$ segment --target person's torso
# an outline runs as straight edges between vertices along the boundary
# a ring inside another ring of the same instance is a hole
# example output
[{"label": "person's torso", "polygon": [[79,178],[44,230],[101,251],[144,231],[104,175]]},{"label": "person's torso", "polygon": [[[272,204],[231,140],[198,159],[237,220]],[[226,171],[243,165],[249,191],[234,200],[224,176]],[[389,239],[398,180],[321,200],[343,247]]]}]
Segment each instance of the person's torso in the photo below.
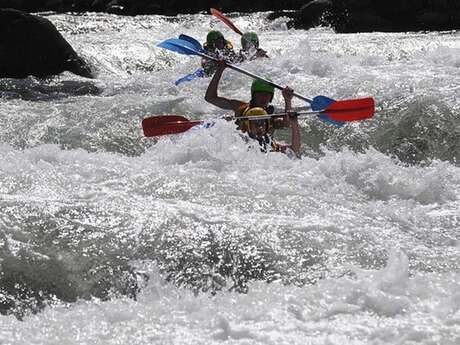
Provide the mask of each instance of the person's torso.
[{"label": "person's torso", "polygon": [[[258,141],[260,147],[262,152],[266,152],[281,151],[281,147],[272,137],[274,129],[273,126],[273,122],[270,118],[267,121],[267,133],[262,137],[256,137],[248,133],[248,136],[252,139]],[[246,103],[242,102],[239,108],[235,112],[235,118],[247,116],[246,114],[252,107],[250,103]],[[248,128],[249,124],[247,119],[243,119],[239,120],[237,118],[236,123],[238,125],[238,129],[244,132],[244,133],[248,132]],[[273,113],[273,107],[270,105],[265,109],[269,115],[269,113]]]}]

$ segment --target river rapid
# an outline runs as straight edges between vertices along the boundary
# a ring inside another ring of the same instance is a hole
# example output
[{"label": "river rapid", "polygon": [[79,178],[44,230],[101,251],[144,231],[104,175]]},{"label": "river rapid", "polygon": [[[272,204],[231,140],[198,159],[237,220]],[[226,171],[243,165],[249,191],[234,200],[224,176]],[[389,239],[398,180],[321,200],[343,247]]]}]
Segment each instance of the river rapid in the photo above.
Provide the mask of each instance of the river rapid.
[{"label": "river rapid", "polygon": [[[67,73],[48,79],[0,79],[0,344],[9,344],[411,344],[460,344],[460,32],[337,34],[325,27],[307,31],[287,30],[285,17],[269,23],[265,13],[231,16],[241,31],[256,31],[271,60],[246,62],[241,67],[290,87],[310,98],[320,94],[337,99],[375,97],[377,112],[372,120],[350,123],[340,129],[312,117],[301,118],[303,159],[295,161],[280,153],[265,154],[245,142],[232,123],[217,118],[226,113],[203,101],[209,79],[204,78],[175,87],[175,80],[199,68],[200,58],[177,55],[156,47],[158,42],[184,33],[203,41],[210,27],[218,29],[239,49],[239,36],[209,15],[123,17],[106,14],[46,14],[72,46],[96,68],[97,79],[89,80]],[[214,127],[156,139],[143,137],[141,120],[156,114],[180,114],[192,119],[217,119]],[[220,89],[221,95],[248,101],[251,79],[226,69]],[[282,106],[282,97],[277,91],[273,104]],[[305,107],[301,101],[294,99],[294,107]],[[281,131],[279,138],[289,140],[288,134]]]}]

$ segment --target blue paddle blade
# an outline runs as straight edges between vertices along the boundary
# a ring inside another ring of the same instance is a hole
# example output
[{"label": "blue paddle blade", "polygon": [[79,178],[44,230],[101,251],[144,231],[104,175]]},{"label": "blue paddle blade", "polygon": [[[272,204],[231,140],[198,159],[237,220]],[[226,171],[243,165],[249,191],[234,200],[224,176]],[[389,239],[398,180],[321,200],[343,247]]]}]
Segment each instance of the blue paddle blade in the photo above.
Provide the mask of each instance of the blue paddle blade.
[{"label": "blue paddle blade", "polygon": [[200,42],[194,38],[184,34],[181,34],[179,37],[180,40],[182,40],[186,41],[190,43],[194,46],[196,50],[200,51],[203,49]]},{"label": "blue paddle blade", "polygon": [[196,50],[194,46],[191,43],[184,40],[176,39],[168,39],[158,44],[157,46],[171,51],[186,55],[198,55]]},{"label": "blue paddle blade", "polygon": [[333,99],[329,98],[325,96],[317,96],[315,97],[314,97],[311,103],[311,109],[314,111],[319,111],[324,110],[329,107],[332,103],[337,102]]},{"label": "blue paddle blade", "polygon": [[322,121],[326,123],[331,124],[337,127],[341,127],[344,126],[345,123],[343,122],[333,120],[328,117],[327,114],[320,114],[322,115],[318,115],[318,116]]},{"label": "blue paddle blade", "polygon": [[183,77],[177,80],[175,83],[176,86],[182,83],[186,82],[191,81],[198,78],[205,77],[206,75],[204,71],[204,69],[200,68],[194,72]]},{"label": "blue paddle blade", "polygon": [[[311,109],[314,111],[321,111],[326,109],[332,104],[336,102],[334,99],[329,98],[325,96],[318,96],[314,97],[311,103]],[[318,116],[321,120],[329,124],[331,124],[337,127],[342,127],[344,124],[344,122],[335,121],[330,119],[327,115],[327,113],[325,113]]]}]

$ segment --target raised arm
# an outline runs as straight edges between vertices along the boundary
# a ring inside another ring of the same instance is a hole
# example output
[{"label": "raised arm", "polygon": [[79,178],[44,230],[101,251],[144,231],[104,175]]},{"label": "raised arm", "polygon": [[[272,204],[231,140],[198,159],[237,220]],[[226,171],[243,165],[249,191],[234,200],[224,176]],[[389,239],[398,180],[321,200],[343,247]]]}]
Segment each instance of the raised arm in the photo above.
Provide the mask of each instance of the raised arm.
[{"label": "raised arm", "polygon": [[233,99],[229,99],[224,97],[220,97],[218,94],[218,86],[222,76],[224,70],[227,66],[225,61],[221,60],[218,65],[218,67],[215,73],[208,86],[205,96],[205,100],[210,103],[222,109],[237,111],[240,106],[242,102]]},{"label": "raised arm", "polygon": [[300,127],[298,123],[297,115],[292,111],[292,105],[293,91],[290,87],[285,87],[282,91],[283,96],[285,101],[285,112],[289,115],[286,115],[285,120],[287,126],[291,128],[291,143],[290,148],[293,150],[297,157],[300,157],[301,139],[300,131]]}]

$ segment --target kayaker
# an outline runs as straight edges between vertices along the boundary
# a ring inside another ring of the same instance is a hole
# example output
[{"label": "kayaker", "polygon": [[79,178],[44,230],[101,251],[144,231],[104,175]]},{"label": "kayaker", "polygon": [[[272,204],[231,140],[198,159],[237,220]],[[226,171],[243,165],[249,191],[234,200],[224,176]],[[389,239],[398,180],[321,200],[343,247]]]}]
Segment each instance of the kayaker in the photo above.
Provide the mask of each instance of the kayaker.
[{"label": "kayaker", "polygon": [[241,40],[241,45],[242,49],[240,49],[238,56],[239,63],[246,60],[253,60],[259,58],[268,58],[267,52],[263,49],[259,47],[259,38],[255,32],[247,32],[242,35]]},{"label": "kayaker", "polygon": [[[282,94],[285,101],[285,113],[290,114],[281,118],[256,121],[252,121],[245,119],[237,120],[238,128],[244,132],[247,132],[250,137],[259,141],[263,150],[266,150],[268,143],[272,151],[279,151],[288,153],[291,149],[297,157],[300,157],[300,130],[297,117],[292,111],[292,107],[293,89],[286,87],[282,90]],[[273,113],[273,106],[270,105],[274,95],[274,87],[266,82],[259,80],[254,80],[251,86],[251,99],[249,103],[219,96],[217,91],[223,72],[227,66],[226,62],[222,60],[218,64],[217,69],[206,91],[205,100],[210,103],[222,109],[233,111],[236,118],[243,117],[268,114]],[[275,143],[272,138],[275,129],[289,127],[291,130],[291,145],[284,145]],[[262,109],[263,114],[260,114]]]},{"label": "kayaker", "polygon": [[[223,58],[230,62],[235,62],[238,56],[234,51],[233,46],[230,41],[226,40],[221,32],[216,30],[212,30],[207,34],[206,41],[203,45],[206,54],[216,58],[222,59]],[[209,76],[213,74],[217,68],[217,63],[203,58],[202,62],[202,66],[207,76]]]}]

